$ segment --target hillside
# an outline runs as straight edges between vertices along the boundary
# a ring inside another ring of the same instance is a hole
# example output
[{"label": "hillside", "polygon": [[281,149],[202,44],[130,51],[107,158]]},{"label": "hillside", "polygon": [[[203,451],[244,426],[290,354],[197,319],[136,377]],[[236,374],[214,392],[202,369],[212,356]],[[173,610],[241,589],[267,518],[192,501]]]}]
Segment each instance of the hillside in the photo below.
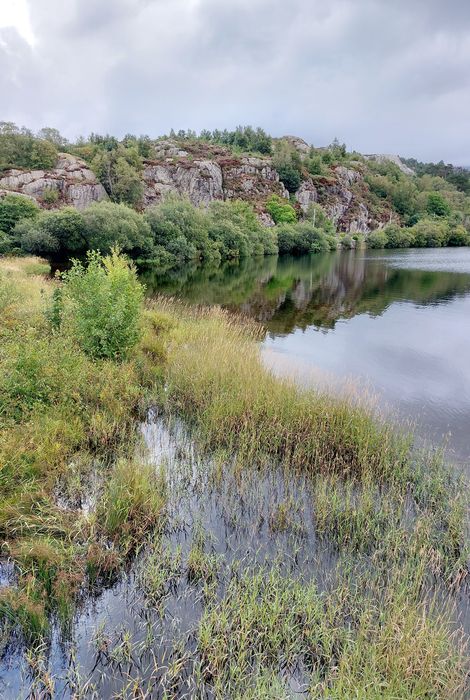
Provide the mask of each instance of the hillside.
[{"label": "hillside", "polygon": [[[0,252],[22,251],[43,255],[68,255],[94,246],[105,250],[113,240],[137,259],[164,261],[166,266],[178,259],[221,259],[276,252],[298,254],[355,245],[355,239],[366,239],[371,247],[466,245],[470,240],[470,191],[468,174],[463,169],[403,160],[396,155],[350,153],[337,139],[327,147],[315,148],[296,135],[273,139],[260,128],[240,127],[233,131],[179,132],[155,139],[129,135],[120,141],[111,136],[93,135],[70,144],[53,129],[46,129],[37,134],[4,122],[0,127],[0,199],[9,204],[0,216]],[[79,219],[68,214],[67,222],[36,217],[37,208],[56,213],[68,206],[85,213],[92,203],[108,201],[109,207]],[[186,210],[181,202],[154,214],[149,213],[166,201],[169,195],[176,195],[201,211],[196,213]],[[23,214],[10,195],[18,195],[36,209]],[[260,224],[274,232],[264,234],[257,229]],[[114,233],[105,230],[114,216]],[[27,217],[36,222],[22,225],[19,219]],[[180,217],[192,222],[187,226]],[[251,220],[255,213],[258,224]]]}]

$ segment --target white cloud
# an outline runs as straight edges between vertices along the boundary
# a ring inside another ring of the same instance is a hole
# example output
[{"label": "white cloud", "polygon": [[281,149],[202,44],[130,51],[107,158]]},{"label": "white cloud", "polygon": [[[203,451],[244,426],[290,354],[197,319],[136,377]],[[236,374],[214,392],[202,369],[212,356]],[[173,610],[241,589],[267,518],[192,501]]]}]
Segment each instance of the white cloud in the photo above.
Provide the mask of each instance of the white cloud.
[{"label": "white cloud", "polygon": [[37,128],[46,125],[56,126],[70,137],[95,131],[148,133],[154,135],[176,128],[232,127],[240,123],[259,124],[276,135],[295,133],[320,146],[336,136],[364,152],[395,152],[420,158],[470,163],[470,145],[466,134],[470,115],[470,4],[465,0],[414,0],[329,0],[223,0],[47,0],[29,0],[29,10],[35,50],[17,22],[13,23],[17,30],[0,29],[0,93],[3,97],[2,116]]}]

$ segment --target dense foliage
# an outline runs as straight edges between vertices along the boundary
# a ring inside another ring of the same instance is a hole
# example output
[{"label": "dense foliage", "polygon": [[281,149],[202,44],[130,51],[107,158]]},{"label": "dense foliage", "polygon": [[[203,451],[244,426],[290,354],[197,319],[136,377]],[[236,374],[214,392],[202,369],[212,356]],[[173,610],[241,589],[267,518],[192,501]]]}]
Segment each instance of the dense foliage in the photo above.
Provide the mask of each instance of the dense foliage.
[{"label": "dense foliage", "polygon": [[57,160],[58,153],[57,146],[52,142],[43,138],[36,137],[29,129],[17,127],[13,122],[0,122],[0,171],[14,167],[18,168],[35,169],[50,168],[54,166]]},{"label": "dense foliage", "polygon": [[470,233],[460,224],[455,225],[445,219],[429,218],[423,218],[410,228],[403,228],[395,223],[390,224],[381,229],[372,232],[368,235],[367,243],[370,248],[396,248],[419,247],[466,246],[470,245]]},{"label": "dense foliage", "polygon": [[191,130],[181,130],[177,132],[171,130],[169,137],[184,140],[199,140],[231,147],[236,150],[247,152],[259,153],[265,155],[270,155],[272,151],[272,138],[264,130],[259,127],[255,129],[250,126],[239,126],[234,130],[220,130],[216,129],[212,131],[205,129],[201,131],[199,135],[195,132]]},{"label": "dense foliage", "polygon": [[118,359],[125,358],[136,344],[140,336],[139,314],[143,295],[143,288],[139,282],[134,268],[130,267],[126,259],[116,249],[106,258],[93,251],[88,253],[86,266],[75,260],[70,270],[62,274],[64,284],[55,300],[56,307],[54,316],[70,337],[76,340],[87,355],[97,358]]},{"label": "dense foliage", "polygon": [[247,203],[239,201],[231,202],[214,201],[206,210],[195,207],[187,200],[176,196],[167,197],[163,202],[140,213],[124,204],[107,201],[92,204],[82,212],[70,207],[49,211],[42,211],[28,200],[18,195],[10,195],[0,201],[0,217],[5,223],[5,231],[0,236],[0,253],[24,252],[61,260],[71,256],[83,255],[89,250],[98,250],[103,254],[109,254],[115,245],[132,258],[141,262],[151,262],[165,268],[177,267],[191,260],[217,262],[224,260],[256,255],[277,254],[276,232],[261,225],[252,207]]},{"label": "dense foliage", "polygon": [[[355,205],[366,209],[371,221],[379,222],[381,230],[366,234],[369,247],[389,247],[469,245],[470,217],[469,174],[467,170],[443,164],[425,164],[412,160],[405,161],[416,169],[416,176],[403,171],[399,162],[348,151],[345,144],[336,139],[326,148],[305,147],[292,137],[274,139],[260,128],[240,126],[233,130],[171,131],[170,136],[178,147],[186,149],[187,159],[225,157],[229,154],[254,153],[272,156],[272,163],[289,194],[290,200],[275,194],[263,196],[253,190],[254,209],[248,203],[215,201],[206,209],[198,209],[187,200],[172,196],[142,213],[144,184],[142,176],[144,160],[159,156],[159,139],[129,134],[120,140],[113,136],[94,134],[70,144],[55,128],[43,128],[36,134],[7,121],[0,124],[0,168],[52,168],[60,148],[84,159],[94,171],[108,193],[110,201],[94,204],[81,213],[68,207],[57,211],[59,191],[45,188],[40,201],[50,210],[42,212],[33,200],[13,194],[0,198],[0,254],[25,252],[61,259],[95,249],[107,255],[115,245],[135,260],[152,263],[160,268],[172,268],[194,261],[217,262],[250,256],[276,253],[279,245],[280,252],[294,253],[338,247],[354,247],[360,243],[357,236],[349,233],[351,221],[346,218],[335,226],[324,213],[335,208],[346,187]],[[314,188],[314,197],[322,206],[305,213],[295,194],[306,179]],[[255,211],[269,213],[275,226],[270,229],[261,225]]]}]

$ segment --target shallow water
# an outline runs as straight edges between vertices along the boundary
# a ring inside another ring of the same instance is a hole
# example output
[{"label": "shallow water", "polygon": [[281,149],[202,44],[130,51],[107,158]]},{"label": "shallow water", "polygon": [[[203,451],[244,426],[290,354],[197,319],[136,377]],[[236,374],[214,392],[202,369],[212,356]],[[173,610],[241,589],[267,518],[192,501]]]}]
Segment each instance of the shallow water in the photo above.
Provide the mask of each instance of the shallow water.
[{"label": "shallow water", "polygon": [[[161,594],[156,598],[147,598],[144,575],[152,546],[146,548],[117,583],[93,596],[86,595],[69,634],[62,634],[55,625],[51,645],[44,648],[42,673],[33,674],[25,658],[23,645],[12,642],[0,665],[0,697],[5,700],[27,697],[46,697],[42,680],[47,674],[53,681],[55,698],[110,698],[120,691],[124,697],[163,698],[165,690],[177,693],[172,698],[211,698],[211,685],[201,682],[201,662],[196,650],[197,627],[205,606],[205,581],[192,580],[188,573],[188,557],[197,537],[202,537],[204,551],[214,566],[215,595],[220,599],[233,577],[257,567],[277,565],[287,576],[301,576],[303,580],[315,579],[319,587],[324,587],[337,559],[335,552],[315,537],[311,492],[307,478],[284,475],[280,469],[246,470],[241,475],[227,464],[220,474],[215,464],[201,459],[180,422],[168,422],[151,413],[142,427],[144,442],[139,457],[158,467],[164,465],[169,495],[168,516],[164,531],[154,539],[159,562],[166,556],[175,566],[174,576],[168,575]],[[286,672],[286,683],[293,697],[304,697],[305,685],[301,674]],[[273,520],[277,507],[288,502],[296,503],[284,528],[276,527]],[[134,682],[149,695],[133,695],[126,687]],[[175,680],[171,675],[174,663],[182,667]]]},{"label": "shallow water", "polygon": [[277,372],[294,376],[304,383],[308,382],[337,391],[367,392],[381,411],[394,413],[403,421],[412,422],[419,436],[433,444],[446,444],[453,459],[466,465],[470,460],[470,248],[375,251],[349,251],[296,258],[270,258],[229,265],[215,270],[200,268],[155,279],[149,271],[143,276],[149,291],[177,296],[193,303],[218,304],[262,321],[267,330],[262,350],[267,364]]}]

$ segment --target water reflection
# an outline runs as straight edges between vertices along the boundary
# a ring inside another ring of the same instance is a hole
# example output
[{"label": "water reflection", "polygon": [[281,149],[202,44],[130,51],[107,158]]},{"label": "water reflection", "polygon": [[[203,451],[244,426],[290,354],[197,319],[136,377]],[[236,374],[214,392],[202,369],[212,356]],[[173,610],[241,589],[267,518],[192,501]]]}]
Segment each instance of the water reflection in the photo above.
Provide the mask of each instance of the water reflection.
[{"label": "water reflection", "polygon": [[447,439],[458,460],[467,460],[470,454],[470,364],[467,359],[470,342],[470,248],[460,249],[385,251],[352,251],[299,258],[270,258],[250,260],[213,269],[200,267],[158,278],[149,271],[143,276],[149,291],[177,296],[193,303],[216,304],[248,315],[264,323],[268,332],[263,348],[268,362],[278,372],[300,375],[302,381],[318,381],[319,373],[342,385],[352,379],[378,396],[378,402],[398,411],[400,416],[417,422],[419,433],[437,443]]}]

